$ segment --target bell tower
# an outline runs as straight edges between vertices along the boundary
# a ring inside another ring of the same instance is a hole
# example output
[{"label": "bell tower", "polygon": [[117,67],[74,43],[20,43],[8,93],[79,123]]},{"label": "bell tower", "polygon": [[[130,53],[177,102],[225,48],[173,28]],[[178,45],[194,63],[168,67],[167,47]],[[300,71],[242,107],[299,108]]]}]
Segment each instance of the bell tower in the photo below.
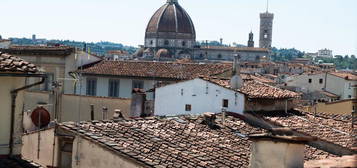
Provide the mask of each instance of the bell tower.
[{"label": "bell tower", "polygon": [[272,41],[273,27],[273,23],[274,15],[273,13],[269,13],[268,8],[269,3],[267,1],[267,8],[266,12],[260,14],[260,34],[259,47],[262,48],[266,48],[270,49],[272,46]]},{"label": "bell tower", "polygon": [[248,47],[254,47],[254,35],[251,31],[249,34]]}]

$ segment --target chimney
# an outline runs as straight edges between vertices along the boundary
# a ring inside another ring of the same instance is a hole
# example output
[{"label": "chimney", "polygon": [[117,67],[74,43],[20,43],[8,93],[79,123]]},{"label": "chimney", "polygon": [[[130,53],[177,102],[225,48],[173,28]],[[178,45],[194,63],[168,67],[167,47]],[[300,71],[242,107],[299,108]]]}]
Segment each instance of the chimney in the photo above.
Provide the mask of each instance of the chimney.
[{"label": "chimney", "polygon": [[213,113],[209,112],[205,112],[203,115],[203,119],[202,124],[204,124],[211,128],[212,129],[218,129],[219,127],[216,123],[216,115]]},{"label": "chimney", "polygon": [[146,99],[146,95],[144,90],[143,89],[135,88],[132,91],[131,107],[130,116],[130,117],[134,118],[139,117],[143,117],[145,115],[144,112],[144,106]]},{"label": "chimney", "polygon": [[108,118],[108,108],[104,106],[103,105],[102,112],[102,120],[107,120]]},{"label": "chimney", "polygon": [[236,89],[238,89],[242,87],[243,83],[243,81],[240,75],[240,71],[239,56],[238,54],[235,54],[234,58],[232,74],[232,77],[230,81],[231,88]]},{"label": "chimney", "polygon": [[220,45],[223,45],[223,38],[220,38]]},{"label": "chimney", "polygon": [[113,119],[117,119],[116,120],[120,119],[124,119],[124,117],[120,109],[115,109],[114,112]]},{"label": "chimney", "polygon": [[91,121],[95,120],[94,119],[94,105],[92,104],[90,105],[90,109]]},{"label": "chimney", "polygon": [[[250,164],[249,165],[250,168],[270,168],[274,167],[287,168],[297,168],[304,167],[304,156],[305,144],[310,141],[315,139],[311,137],[301,137],[286,135],[261,134],[260,134],[252,135],[248,138],[253,141],[251,148]],[[285,132],[284,130],[280,130],[275,133],[281,132]]]}]

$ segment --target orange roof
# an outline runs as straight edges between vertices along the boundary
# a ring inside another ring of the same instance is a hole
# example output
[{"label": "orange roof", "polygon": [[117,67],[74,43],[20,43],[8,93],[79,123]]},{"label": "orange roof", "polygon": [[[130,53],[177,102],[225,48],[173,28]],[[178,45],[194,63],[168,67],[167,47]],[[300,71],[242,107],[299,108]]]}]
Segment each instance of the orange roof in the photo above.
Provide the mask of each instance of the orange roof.
[{"label": "orange roof", "polygon": [[343,78],[347,80],[357,81],[357,75],[351,73],[345,72],[330,72],[330,74],[338,77]]},{"label": "orange roof", "polygon": [[312,160],[305,163],[304,167],[309,168],[318,168],[322,167],[327,168],[356,168],[357,166],[357,155],[353,155],[351,156],[347,156],[332,158],[320,160]]},{"label": "orange roof", "polygon": [[104,60],[100,62],[92,65],[85,66],[83,70],[78,70],[78,72],[89,75],[105,75],[114,76],[129,77],[152,78],[162,78],[175,80],[192,79],[201,76],[207,76],[219,74],[223,73],[231,69],[232,65],[230,64],[209,64],[189,63],[167,62],[138,61],[110,61]]},{"label": "orange roof", "polygon": [[[297,93],[287,90],[282,89],[268,85],[258,81],[250,79],[246,80],[244,80],[244,83],[242,88],[236,90],[237,91],[242,93],[253,99],[281,99],[298,98],[300,95]],[[226,79],[210,78],[203,78],[203,79],[213,83],[229,89],[235,90],[231,88],[230,84],[230,80]]]}]

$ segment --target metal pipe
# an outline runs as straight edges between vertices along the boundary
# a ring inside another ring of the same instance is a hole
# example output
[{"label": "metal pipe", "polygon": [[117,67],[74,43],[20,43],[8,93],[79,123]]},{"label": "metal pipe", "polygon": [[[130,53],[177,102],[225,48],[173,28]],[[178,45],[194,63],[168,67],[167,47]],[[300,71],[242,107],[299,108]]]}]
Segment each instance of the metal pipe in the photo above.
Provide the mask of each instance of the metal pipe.
[{"label": "metal pipe", "polygon": [[[9,144],[10,148],[9,151],[9,155],[10,157],[13,153],[13,147],[14,139],[13,141],[15,117],[16,101],[17,96],[18,92],[44,83],[47,76],[44,74],[37,74],[32,76],[32,75],[27,74],[25,75],[14,75],[17,77],[42,77],[41,81],[28,85],[22,87],[17,89],[15,89],[10,92],[11,96],[11,118],[10,133]],[[0,75],[1,76],[6,76],[4,75]],[[11,76],[10,74],[9,76]]]}]

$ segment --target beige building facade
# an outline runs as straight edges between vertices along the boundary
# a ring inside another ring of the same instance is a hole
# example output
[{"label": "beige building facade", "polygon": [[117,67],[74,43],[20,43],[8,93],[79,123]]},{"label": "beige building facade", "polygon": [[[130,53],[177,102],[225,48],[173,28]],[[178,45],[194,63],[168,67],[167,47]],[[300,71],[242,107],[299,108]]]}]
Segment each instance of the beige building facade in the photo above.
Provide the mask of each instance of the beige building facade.
[{"label": "beige building facade", "polygon": [[[0,157],[5,156],[19,155],[21,147],[22,121],[23,110],[24,100],[24,90],[40,84],[44,82],[45,76],[36,72],[39,72],[35,65],[29,63],[17,57],[7,54],[0,53]],[[42,79],[39,82],[26,84],[26,80],[30,77]]]}]

